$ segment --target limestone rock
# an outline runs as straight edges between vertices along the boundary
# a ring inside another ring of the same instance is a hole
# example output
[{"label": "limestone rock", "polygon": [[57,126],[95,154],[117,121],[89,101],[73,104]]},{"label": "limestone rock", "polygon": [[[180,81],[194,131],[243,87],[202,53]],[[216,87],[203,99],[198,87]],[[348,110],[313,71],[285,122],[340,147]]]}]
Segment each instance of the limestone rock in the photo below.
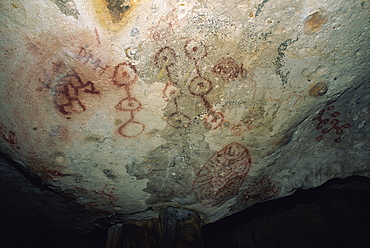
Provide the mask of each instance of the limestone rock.
[{"label": "limestone rock", "polygon": [[[92,228],[125,220],[157,218],[161,209],[171,206],[189,209],[201,215],[205,223],[212,222],[262,201],[291,195],[297,188],[315,188],[330,179],[355,175],[370,176],[368,135],[369,131],[369,30],[368,15],[370,6],[367,1],[261,0],[237,1],[166,1],[42,0],[38,1],[4,0],[0,3],[1,54],[0,113],[0,148],[3,156],[12,159],[1,163],[2,168],[13,166],[57,195],[59,200],[77,204],[90,213]],[[86,229],[86,222],[74,220],[75,229]]]}]

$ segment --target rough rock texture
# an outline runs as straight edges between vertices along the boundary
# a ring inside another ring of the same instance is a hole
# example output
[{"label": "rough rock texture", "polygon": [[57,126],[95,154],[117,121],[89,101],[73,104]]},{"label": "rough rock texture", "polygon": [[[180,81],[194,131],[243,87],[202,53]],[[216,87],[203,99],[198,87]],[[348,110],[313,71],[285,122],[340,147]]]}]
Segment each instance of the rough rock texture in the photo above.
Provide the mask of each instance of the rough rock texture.
[{"label": "rough rock texture", "polygon": [[[56,201],[77,204],[91,214],[89,222],[75,220],[71,226],[81,231],[108,221],[113,223],[128,219],[157,218],[160,210],[168,206],[190,209],[201,215],[205,223],[212,222],[259,202],[292,194],[296,189],[317,187],[329,179],[354,175],[370,176],[368,135],[369,111],[369,2],[357,0],[320,1],[268,0],[228,1],[165,1],[43,0],[37,1],[5,0],[0,3],[1,56],[0,111],[0,146],[2,154],[13,161],[1,162],[2,170],[16,170],[41,183],[35,190],[41,185],[55,194]],[[72,210],[66,207],[61,214]]]}]

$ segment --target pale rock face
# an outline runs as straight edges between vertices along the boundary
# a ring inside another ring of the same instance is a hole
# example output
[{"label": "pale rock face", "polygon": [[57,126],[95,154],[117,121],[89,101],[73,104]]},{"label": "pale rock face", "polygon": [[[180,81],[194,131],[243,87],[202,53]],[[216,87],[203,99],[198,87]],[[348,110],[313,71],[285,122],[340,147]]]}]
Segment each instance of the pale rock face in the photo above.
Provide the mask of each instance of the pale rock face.
[{"label": "pale rock face", "polygon": [[97,214],[106,213],[117,216],[115,222],[125,218],[156,218],[159,209],[169,205],[195,210],[209,223],[262,201],[290,195],[298,188],[316,187],[330,179],[355,175],[370,176],[368,132],[369,112],[369,25],[368,18],[370,7],[367,1],[262,0],[234,1],[193,1],[155,0],[151,1],[57,0],[5,0],[0,2],[1,20],[0,148],[2,152],[19,164],[21,169],[43,181],[58,192]]}]

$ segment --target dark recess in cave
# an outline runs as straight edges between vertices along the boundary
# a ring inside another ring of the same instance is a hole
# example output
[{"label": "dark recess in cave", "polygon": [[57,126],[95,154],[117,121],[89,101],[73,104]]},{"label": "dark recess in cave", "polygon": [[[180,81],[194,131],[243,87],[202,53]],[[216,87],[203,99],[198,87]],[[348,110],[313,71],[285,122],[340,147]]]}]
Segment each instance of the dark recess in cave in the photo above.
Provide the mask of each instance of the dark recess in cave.
[{"label": "dark recess in cave", "polygon": [[211,224],[204,226],[203,233],[205,248],[239,248],[243,247],[254,248],[290,248],[315,248],[364,247],[369,247],[367,237],[370,232],[370,179],[365,177],[353,176],[343,179],[333,179],[318,188],[305,190],[300,189],[290,196],[257,204],[245,210]]},{"label": "dark recess in cave", "polygon": [[[334,179],[315,189],[303,190],[298,190],[291,196],[258,204],[238,213],[203,227],[203,234],[204,248],[211,248],[223,247],[232,248],[247,247],[252,248],[297,247],[301,248],[308,247],[316,248],[321,247],[368,247],[367,237],[370,232],[370,200],[370,178],[353,176],[345,179]],[[31,216],[19,216],[13,211],[9,211],[15,206],[5,206],[0,194],[0,221],[0,247],[9,248],[16,248],[21,247],[34,248],[75,248],[104,248],[107,237],[107,230],[87,234],[68,233],[44,228]],[[123,244],[122,248],[137,247],[131,242],[130,247]],[[19,198],[19,204],[28,204],[23,202]]]}]

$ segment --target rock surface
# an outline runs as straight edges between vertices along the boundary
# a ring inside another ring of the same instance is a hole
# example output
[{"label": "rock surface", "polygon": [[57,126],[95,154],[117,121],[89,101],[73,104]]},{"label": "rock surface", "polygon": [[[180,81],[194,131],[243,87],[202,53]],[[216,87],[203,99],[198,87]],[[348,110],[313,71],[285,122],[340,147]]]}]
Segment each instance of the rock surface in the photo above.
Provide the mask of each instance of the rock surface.
[{"label": "rock surface", "polygon": [[[317,187],[332,178],[342,178],[352,175],[370,176],[368,133],[370,92],[369,85],[369,1],[321,1],[268,0],[228,1],[165,1],[43,0],[37,1],[5,0],[0,3],[1,18],[0,148],[3,156],[12,159],[1,163],[2,169],[21,172],[36,180],[63,201],[80,205],[90,215],[92,226],[99,226],[102,219],[112,224],[127,219],[156,219],[161,209],[170,206],[185,208],[197,212],[206,223],[213,222],[262,201],[291,195],[296,189]],[[66,225],[82,230],[90,225],[80,219]]]}]

